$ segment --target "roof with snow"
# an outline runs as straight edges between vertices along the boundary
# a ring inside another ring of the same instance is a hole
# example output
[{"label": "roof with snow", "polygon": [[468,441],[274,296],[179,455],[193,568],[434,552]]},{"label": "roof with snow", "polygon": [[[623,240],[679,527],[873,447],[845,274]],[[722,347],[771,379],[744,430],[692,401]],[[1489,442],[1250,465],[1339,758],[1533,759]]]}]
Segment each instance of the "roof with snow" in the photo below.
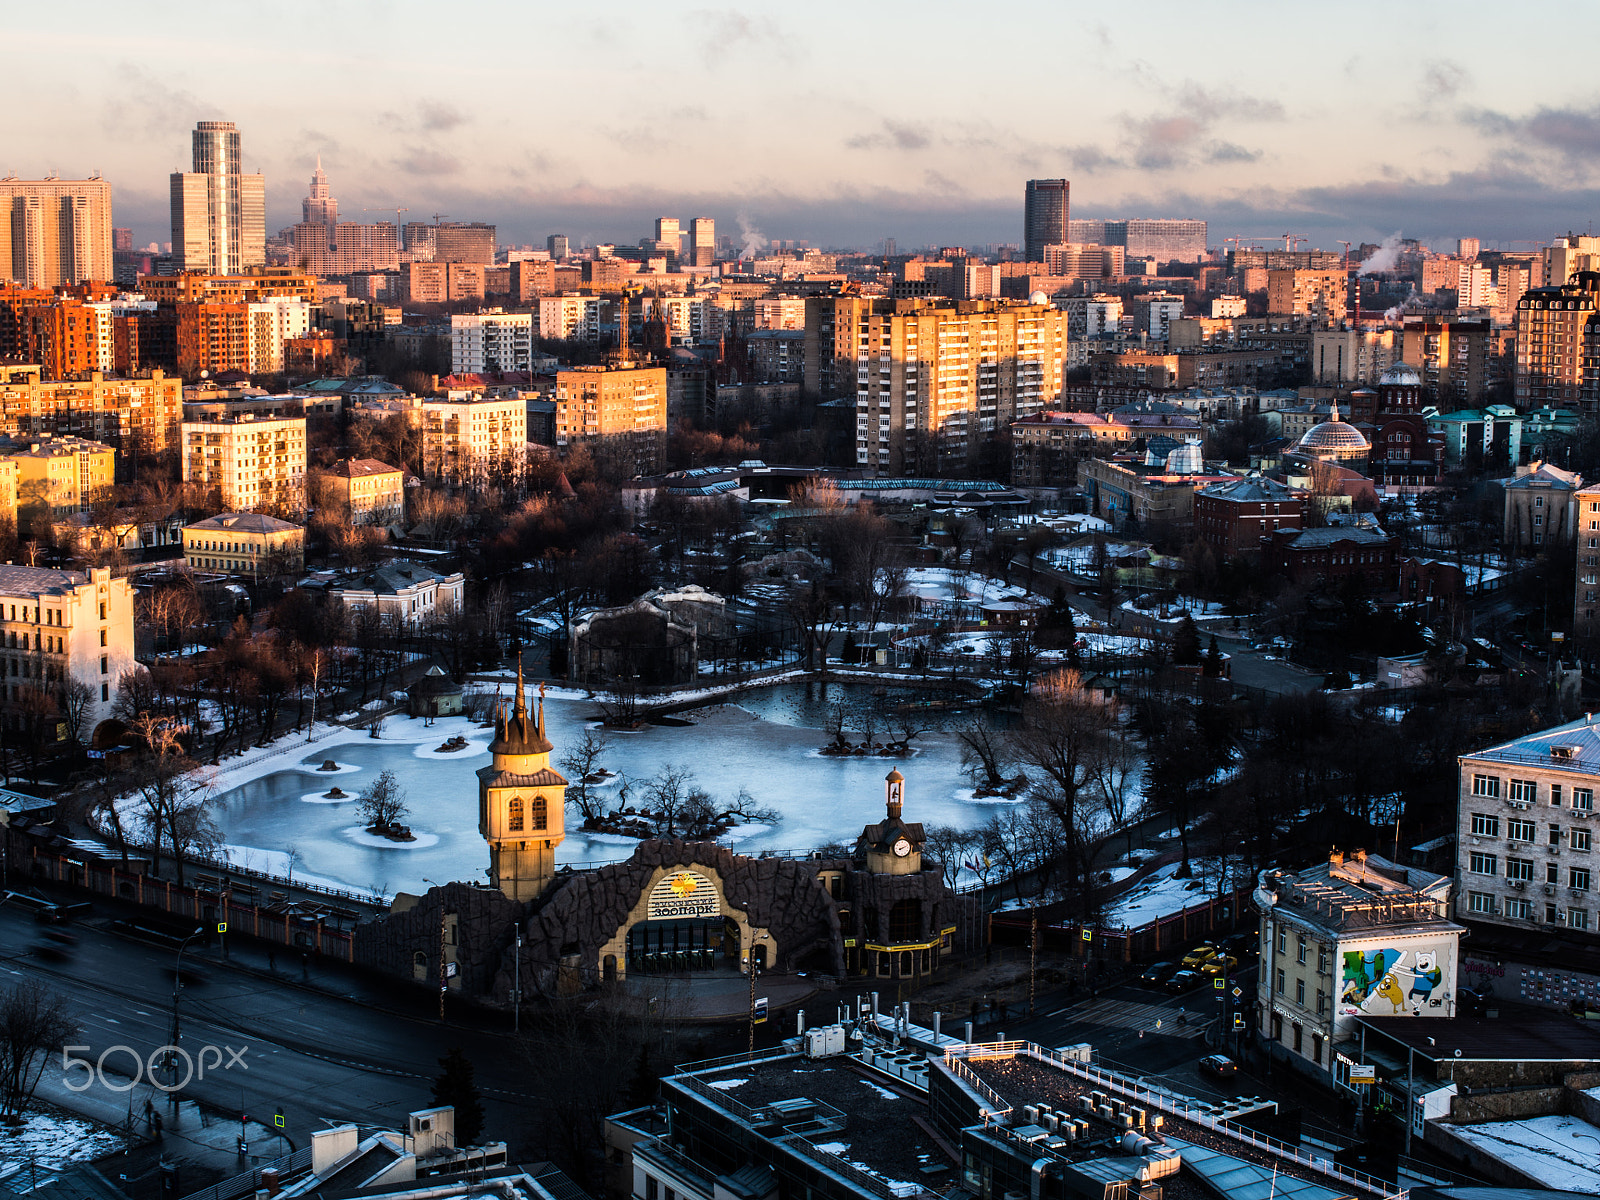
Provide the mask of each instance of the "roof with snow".
[{"label": "roof with snow", "polygon": [[1536,763],[1553,768],[1600,775],[1600,724],[1593,723],[1594,715],[1589,713],[1584,718],[1464,755],[1461,760],[1488,761],[1510,764],[1527,764]]}]

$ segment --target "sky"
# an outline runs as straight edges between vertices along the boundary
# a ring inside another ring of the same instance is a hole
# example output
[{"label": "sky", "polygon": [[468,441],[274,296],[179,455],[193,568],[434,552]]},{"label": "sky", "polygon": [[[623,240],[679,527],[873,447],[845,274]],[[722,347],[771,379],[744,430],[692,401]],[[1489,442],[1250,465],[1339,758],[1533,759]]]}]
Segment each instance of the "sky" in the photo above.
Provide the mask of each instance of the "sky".
[{"label": "sky", "polygon": [[703,5],[647,2],[283,0],[269,6],[226,0],[66,0],[7,8],[8,107],[0,170],[25,177],[103,175],[113,184],[115,224],[132,226],[136,244],[169,240],[167,173],[189,167],[190,129],[201,118],[236,121],[247,167],[266,174],[269,232],[295,221],[319,153],[345,220],[449,218],[497,223],[502,244],[536,243],[559,231],[578,242],[638,242],[657,215],[716,217],[719,233],[861,248],[1019,243],[1025,180],[1067,176],[1074,217],[1203,217],[1216,247],[1232,236],[1277,246],[1286,232],[1327,250],[1401,232],[1447,250],[1460,235],[1502,246],[1588,230],[1600,209],[1600,87],[1590,62],[1600,31],[1600,5],[1585,3],[1346,3],[1338,7],[1256,2],[1022,3],[868,0]]}]

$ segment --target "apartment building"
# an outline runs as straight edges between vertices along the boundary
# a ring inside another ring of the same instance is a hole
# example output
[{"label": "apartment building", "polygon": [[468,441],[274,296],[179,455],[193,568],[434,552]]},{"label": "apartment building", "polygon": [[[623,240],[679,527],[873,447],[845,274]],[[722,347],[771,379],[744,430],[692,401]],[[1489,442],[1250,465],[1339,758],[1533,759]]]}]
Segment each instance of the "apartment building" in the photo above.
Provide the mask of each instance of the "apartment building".
[{"label": "apartment building", "polygon": [[31,718],[28,692],[43,692],[52,697],[58,712],[63,706],[60,685],[70,679],[82,683],[86,702],[79,734],[86,742],[98,723],[111,715],[121,675],[134,666],[133,593],[127,578],[113,578],[108,568],[92,568],[86,572],[52,570],[7,564],[0,567],[0,685],[0,717],[9,729],[19,729]]},{"label": "apartment building", "polygon": [[402,299],[408,302],[439,304],[461,300],[482,299],[485,294],[484,266],[480,264],[425,261],[414,261],[402,265],[400,272]]},{"label": "apartment building", "polygon": [[456,314],[451,317],[452,372],[456,374],[478,374],[530,370],[534,344],[534,316],[530,313],[508,313],[498,307],[472,314]]},{"label": "apartment building", "polygon": [[192,271],[170,276],[150,276],[141,278],[139,286],[145,300],[155,302],[160,308],[172,308],[183,302],[207,302],[250,303],[279,298],[299,299],[312,304],[319,300],[318,282],[315,276],[293,268],[259,267],[227,274]]},{"label": "apartment building", "polygon": [[473,222],[446,222],[433,226],[433,262],[462,265],[471,264],[486,266],[494,264],[497,229],[495,225]]},{"label": "apartment building", "polygon": [[1016,420],[1043,411],[1060,396],[1067,316],[1046,303],[830,297],[809,301],[804,375],[806,391],[824,400],[856,398],[856,462],[884,474],[936,475],[960,471],[975,459],[984,442]]},{"label": "apartment building", "polygon": [[496,480],[520,479],[527,465],[527,406],[524,398],[469,398],[425,401],[419,410],[422,470],[425,478],[456,487]]},{"label": "apartment building", "polygon": [[113,279],[112,198],[110,183],[93,177],[87,180],[0,180],[0,281],[10,281],[28,288],[49,288],[89,281],[109,282]]},{"label": "apartment building", "polygon": [[1589,717],[1459,757],[1456,916],[1474,923],[1517,930],[1521,939],[1562,929],[1586,933],[1589,946],[1600,918],[1595,849],[1595,791],[1600,782],[1600,729]]},{"label": "apartment building", "polygon": [[373,459],[342,459],[322,478],[323,493],[318,503],[335,511],[351,525],[390,525],[404,522],[405,495],[403,470]]},{"label": "apartment building", "polygon": [[582,366],[557,371],[554,391],[556,443],[559,448],[606,439],[620,439],[630,445],[638,474],[658,474],[665,465],[667,418],[667,371],[660,367],[624,367]]},{"label": "apartment building", "polygon": [[129,457],[142,453],[159,453],[175,445],[182,408],[182,380],[157,370],[144,377],[111,379],[92,371],[86,379],[46,381],[39,367],[31,364],[0,364],[0,433],[19,439],[50,434],[69,434],[112,445]]},{"label": "apartment building", "polygon": [[319,276],[337,276],[363,272],[396,270],[399,265],[398,233],[395,225],[386,222],[370,223],[342,222],[327,224],[320,222],[303,222],[292,226],[290,235],[294,264],[309,273]]},{"label": "apartment building", "polygon": [[1070,202],[1070,185],[1067,179],[1039,179],[1027,181],[1025,190],[1023,247],[1026,260],[1032,262],[1043,262],[1043,248],[1047,245],[1069,242]]},{"label": "apartment building", "polygon": [[1117,332],[1123,315],[1123,300],[1119,297],[1098,295],[1087,297],[1069,297],[1062,303],[1061,308],[1067,318],[1067,337],[1073,341],[1079,341]]},{"label": "apartment building", "polygon": [[1305,1073],[1351,1087],[1352,1045],[1364,1017],[1454,1018],[1463,927],[1449,919],[1453,887],[1449,877],[1402,866],[1370,853],[1332,854],[1328,862],[1297,872],[1263,871],[1252,899],[1259,915],[1260,961],[1257,990],[1257,1032],[1272,1057]]},{"label": "apartment building", "polygon": [[1528,289],[1519,300],[1516,312],[1516,335],[1515,402],[1518,408],[1578,406],[1586,400],[1586,334],[1597,307],[1596,295],[1600,290],[1600,274],[1585,271],[1575,273],[1566,285]]},{"label": "apartment building", "polygon": [[296,515],[303,511],[306,464],[306,417],[259,418],[250,413],[233,416],[218,416],[181,422],[181,468],[183,481],[206,491],[218,489],[222,508],[239,512],[271,509]]},{"label": "apartment building", "polygon": [[689,251],[685,265],[696,267],[709,267],[714,264],[716,235],[714,218],[700,217],[691,219],[689,235]]},{"label": "apartment building", "polygon": [[1600,608],[1600,486],[1590,486],[1576,491],[1573,500],[1577,525],[1575,536],[1577,550],[1573,631],[1576,638],[1592,639],[1600,635],[1600,620],[1596,617]]},{"label": "apartment building", "polygon": [[174,172],[170,177],[171,220],[173,255],[181,270],[228,274],[265,263],[265,212],[263,175],[243,173],[240,136],[233,122],[201,121],[192,134],[192,172]]},{"label": "apartment building", "polygon": [[1482,404],[1488,380],[1492,326],[1489,319],[1432,320],[1418,317],[1407,317],[1401,333],[1401,360],[1416,367],[1421,375],[1427,395],[1441,410]]},{"label": "apartment building", "polygon": [[1580,523],[1587,526],[1590,520],[1577,512],[1575,496],[1585,483],[1581,475],[1547,463],[1535,462],[1517,468],[1514,477],[1503,482],[1503,515],[1502,544],[1515,556],[1532,556],[1541,553],[1545,547],[1571,547],[1577,537]]},{"label": "apartment building", "polygon": [[296,574],[304,569],[304,530],[301,526],[264,514],[248,512],[227,512],[184,526],[182,535],[185,564],[192,569],[242,575],[256,581],[265,576]]},{"label": "apartment building", "polygon": [[594,342],[600,339],[605,316],[614,310],[615,304],[599,296],[581,295],[540,296],[533,305],[533,313],[536,319],[535,331],[538,338]]},{"label": "apartment building", "polygon": [[358,578],[329,589],[329,600],[347,610],[353,616],[368,611],[412,631],[437,618],[445,617],[463,608],[465,587],[464,575],[459,572],[445,574],[419,562],[396,559]]},{"label": "apartment building", "polygon": [[1303,316],[1326,328],[1343,321],[1347,313],[1348,277],[1343,269],[1333,270],[1267,270],[1268,312],[1274,315]]},{"label": "apartment building", "polygon": [[1373,385],[1391,365],[1402,360],[1393,329],[1313,329],[1305,335],[1309,340],[1313,383],[1320,384],[1357,383]]},{"label": "apartment building", "polygon": [[20,529],[25,529],[36,519],[58,520],[85,512],[114,486],[115,450],[110,446],[72,436],[46,436],[26,441],[0,440],[0,459],[10,463],[16,498],[15,515]]}]

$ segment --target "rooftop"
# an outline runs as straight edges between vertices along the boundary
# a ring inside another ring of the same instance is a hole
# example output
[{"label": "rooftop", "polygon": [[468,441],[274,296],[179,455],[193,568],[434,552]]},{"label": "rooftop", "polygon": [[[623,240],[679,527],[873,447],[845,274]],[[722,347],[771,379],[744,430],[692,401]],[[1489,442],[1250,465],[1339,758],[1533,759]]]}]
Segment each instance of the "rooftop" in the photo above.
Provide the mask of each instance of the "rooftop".
[{"label": "rooftop", "polygon": [[1584,482],[1581,475],[1546,463],[1536,462],[1528,467],[1526,472],[1504,482],[1503,487],[1510,489],[1538,488],[1575,489],[1581,488]]},{"label": "rooftop", "polygon": [[399,473],[400,468],[390,466],[378,460],[361,458],[343,459],[335,465],[331,473],[342,478],[353,478],[384,474]]},{"label": "rooftop", "polygon": [[301,528],[295,524],[265,514],[247,513],[223,513],[192,523],[184,528],[193,530],[267,534],[283,532]]},{"label": "rooftop", "polygon": [[1304,497],[1304,492],[1263,476],[1251,476],[1208,485],[1198,493],[1210,499],[1238,502],[1293,501]]},{"label": "rooftop", "polygon": [[1496,762],[1508,764],[1536,764],[1551,768],[1590,774],[1600,773],[1600,725],[1593,724],[1593,714],[1587,714],[1584,718],[1464,755],[1461,760]]},{"label": "rooftop", "polygon": [[1448,877],[1396,864],[1379,856],[1358,851],[1348,857],[1336,853],[1328,861],[1298,872],[1264,871],[1254,897],[1258,907],[1337,934],[1379,928],[1396,933],[1412,926],[1436,932],[1459,929],[1444,918],[1452,883]]},{"label": "rooftop", "polygon": [[1504,1019],[1460,1016],[1432,1018],[1422,1021],[1407,1017],[1361,1017],[1361,1023],[1417,1053],[1420,1058],[1434,1061],[1456,1058],[1481,1061],[1563,1062],[1600,1060],[1600,1028],[1589,1022],[1564,1017]]},{"label": "rooftop", "polygon": [[394,559],[360,576],[340,581],[329,590],[334,592],[355,591],[369,591],[379,594],[394,595],[428,581],[445,581],[451,577],[424,564],[405,559]]},{"label": "rooftop", "polygon": [[12,596],[59,593],[81,586],[89,581],[83,572],[54,570],[34,567],[6,564],[0,567],[0,594]]}]

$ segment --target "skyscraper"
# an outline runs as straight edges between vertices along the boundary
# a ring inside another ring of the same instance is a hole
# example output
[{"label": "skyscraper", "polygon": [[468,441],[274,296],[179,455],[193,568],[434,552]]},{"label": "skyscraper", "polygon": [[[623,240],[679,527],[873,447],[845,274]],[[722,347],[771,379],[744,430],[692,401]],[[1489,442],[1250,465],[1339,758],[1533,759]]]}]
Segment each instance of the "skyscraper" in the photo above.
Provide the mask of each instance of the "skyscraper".
[{"label": "skyscraper", "polygon": [[547,237],[547,248],[550,258],[557,261],[566,259],[570,252],[570,240],[567,234],[552,234]]},{"label": "skyscraper", "polygon": [[332,198],[326,173],[323,169],[318,155],[316,168],[312,177],[309,194],[302,202],[303,224],[319,223],[331,226],[338,222],[338,201]]},{"label": "skyscraper", "polygon": [[0,180],[0,282],[13,281],[38,289],[89,281],[112,280],[111,186],[101,179],[28,181],[13,179]]},{"label": "skyscraper", "polygon": [[170,176],[173,253],[181,270],[233,275],[265,262],[264,176],[242,173],[240,136],[233,122],[200,121],[192,135],[192,172],[175,172]]},{"label": "skyscraper", "polygon": [[1026,261],[1035,262],[1043,261],[1043,246],[1068,242],[1067,225],[1069,217],[1069,182],[1065,179],[1028,180],[1026,187],[1024,225],[1024,248]]},{"label": "skyscraper", "polygon": [[713,218],[701,217],[693,219],[691,224],[689,265],[700,267],[713,266],[715,249],[715,224]]}]

